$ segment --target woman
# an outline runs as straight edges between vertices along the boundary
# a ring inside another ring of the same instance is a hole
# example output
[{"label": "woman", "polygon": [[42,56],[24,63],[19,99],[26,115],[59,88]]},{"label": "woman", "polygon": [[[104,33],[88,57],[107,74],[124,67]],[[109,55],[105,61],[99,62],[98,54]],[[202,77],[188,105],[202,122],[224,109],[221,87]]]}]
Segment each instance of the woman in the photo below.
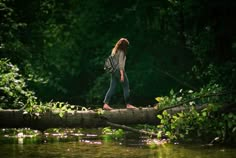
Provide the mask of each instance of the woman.
[{"label": "woman", "polygon": [[125,71],[125,66],[127,50],[129,43],[129,42],[127,39],[123,38],[121,38],[116,44],[112,50],[111,56],[112,55],[115,62],[116,63],[118,63],[117,69],[116,70],[111,76],[110,86],[105,96],[103,108],[105,110],[112,110],[112,109],[109,105],[110,100],[113,95],[115,91],[116,85],[120,82],[123,88],[124,98],[126,106],[126,108],[133,109],[137,108],[133,106],[129,103],[129,83],[128,78]]}]

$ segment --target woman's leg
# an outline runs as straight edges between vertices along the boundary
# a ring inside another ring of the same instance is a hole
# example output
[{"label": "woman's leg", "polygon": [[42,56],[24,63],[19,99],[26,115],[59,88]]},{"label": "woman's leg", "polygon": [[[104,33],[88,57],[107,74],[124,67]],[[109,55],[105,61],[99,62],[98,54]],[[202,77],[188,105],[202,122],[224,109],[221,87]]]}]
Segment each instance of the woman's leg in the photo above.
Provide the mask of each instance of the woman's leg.
[{"label": "woman's leg", "polygon": [[116,86],[117,84],[117,80],[114,73],[113,75],[112,73],[111,77],[110,86],[105,96],[105,98],[103,102],[105,103],[103,104],[109,104],[111,97],[114,95]]},{"label": "woman's leg", "polygon": [[122,84],[124,96],[125,104],[126,104],[126,108],[132,109],[136,109],[136,107],[130,104],[130,99],[129,101],[130,96],[129,81],[126,73],[124,73],[124,82]]},{"label": "woman's leg", "polygon": [[125,103],[128,104],[129,104],[130,91],[129,86],[129,81],[126,73],[124,73],[124,82],[122,84],[124,96]]}]

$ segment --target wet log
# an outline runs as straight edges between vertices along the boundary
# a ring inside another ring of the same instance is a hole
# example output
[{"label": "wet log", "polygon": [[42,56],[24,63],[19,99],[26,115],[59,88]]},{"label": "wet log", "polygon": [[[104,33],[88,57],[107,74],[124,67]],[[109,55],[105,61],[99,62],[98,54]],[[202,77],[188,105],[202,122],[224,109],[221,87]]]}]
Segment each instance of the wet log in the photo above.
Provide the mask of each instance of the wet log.
[{"label": "wet log", "polygon": [[[121,125],[125,125],[146,124],[155,125],[159,124],[159,120],[157,119],[157,115],[162,113],[163,110],[158,110],[154,108],[140,108],[136,109],[117,109],[109,111],[105,111],[104,114],[100,115],[96,112],[92,110],[86,111],[76,111],[66,112],[63,117],[59,116],[58,112],[54,112],[50,111],[42,114],[38,118],[34,118],[27,114],[23,114],[23,110],[0,110],[0,128],[30,128],[34,129],[43,130],[50,128],[89,128],[104,127],[108,125],[107,122]],[[178,107],[174,106],[175,107],[164,108],[170,114],[174,114],[186,110],[182,105]],[[206,105],[196,107],[197,110],[200,110],[206,107]]]},{"label": "wet log", "polygon": [[100,115],[96,112],[91,110],[89,111],[78,111],[66,112],[63,117],[60,117],[57,112],[48,112],[41,114],[39,118],[33,118],[28,115],[23,114],[23,111],[17,110],[0,110],[0,128],[29,128],[42,130],[50,128],[76,128],[83,127],[90,128],[103,127],[107,125],[106,123],[107,121],[112,122],[118,124],[128,125],[137,124],[158,124],[157,116],[158,112],[155,108],[141,108],[139,109],[118,109],[109,111],[105,111],[104,114]]}]

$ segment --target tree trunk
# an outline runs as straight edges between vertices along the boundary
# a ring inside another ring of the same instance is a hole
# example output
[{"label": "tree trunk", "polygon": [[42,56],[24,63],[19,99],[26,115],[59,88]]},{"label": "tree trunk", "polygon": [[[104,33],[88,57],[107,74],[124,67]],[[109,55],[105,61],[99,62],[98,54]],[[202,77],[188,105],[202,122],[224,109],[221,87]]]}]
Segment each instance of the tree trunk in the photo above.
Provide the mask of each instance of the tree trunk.
[{"label": "tree trunk", "polygon": [[[125,127],[121,125],[149,124],[152,125],[159,125],[159,120],[157,119],[157,115],[162,113],[163,110],[166,110],[170,114],[174,114],[186,110],[181,104],[173,106],[158,110],[154,108],[150,108],[128,109],[118,109],[109,111],[105,111],[104,114],[100,115],[96,112],[92,110],[88,111],[78,111],[66,112],[63,117],[59,116],[58,112],[47,112],[40,115],[40,117],[34,118],[27,114],[23,114],[23,111],[19,110],[0,110],[0,128],[26,128],[37,129],[42,131],[49,128],[76,128],[80,127],[89,128],[104,127],[110,124],[117,126]],[[201,110],[209,105],[208,104],[200,106],[194,107],[198,110]],[[226,108],[231,107],[229,108],[236,107],[234,105],[226,106]]]},{"label": "tree trunk", "polygon": [[128,125],[137,124],[158,124],[157,116],[158,112],[155,108],[143,108],[141,109],[132,109],[134,110],[126,109],[118,109],[109,111],[105,111],[104,114],[100,115],[96,112],[91,110],[89,111],[74,111],[65,113],[63,117],[61,117],[55,112],[48,112],[41,114],[39,118],[33,118],[28,115],[23,115],[23,111],[15,110],[0,110],[0,128],[23,128],[27,127],[29,128],[43,130],[49,128],[73,128],[82,127],[91,128],[102,127],[106,126],[106,121],[118,124]]}]

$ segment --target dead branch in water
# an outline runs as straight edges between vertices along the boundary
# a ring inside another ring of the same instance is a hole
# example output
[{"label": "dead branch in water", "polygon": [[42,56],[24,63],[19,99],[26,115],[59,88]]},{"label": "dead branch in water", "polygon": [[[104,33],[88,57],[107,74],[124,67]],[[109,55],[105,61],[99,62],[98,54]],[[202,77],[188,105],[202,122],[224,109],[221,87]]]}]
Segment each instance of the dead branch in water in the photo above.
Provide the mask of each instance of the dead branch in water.
[{"label": "dead branch in water", "polygon": [[152,137],[157,137],[157,134],[153,132],[150,132],[143,130],[136,129],[128,126],[117,124],[107,121],[106,124],[115,128],[120,128],[125,130],[130,131],[141,134],[148,135]]}]

